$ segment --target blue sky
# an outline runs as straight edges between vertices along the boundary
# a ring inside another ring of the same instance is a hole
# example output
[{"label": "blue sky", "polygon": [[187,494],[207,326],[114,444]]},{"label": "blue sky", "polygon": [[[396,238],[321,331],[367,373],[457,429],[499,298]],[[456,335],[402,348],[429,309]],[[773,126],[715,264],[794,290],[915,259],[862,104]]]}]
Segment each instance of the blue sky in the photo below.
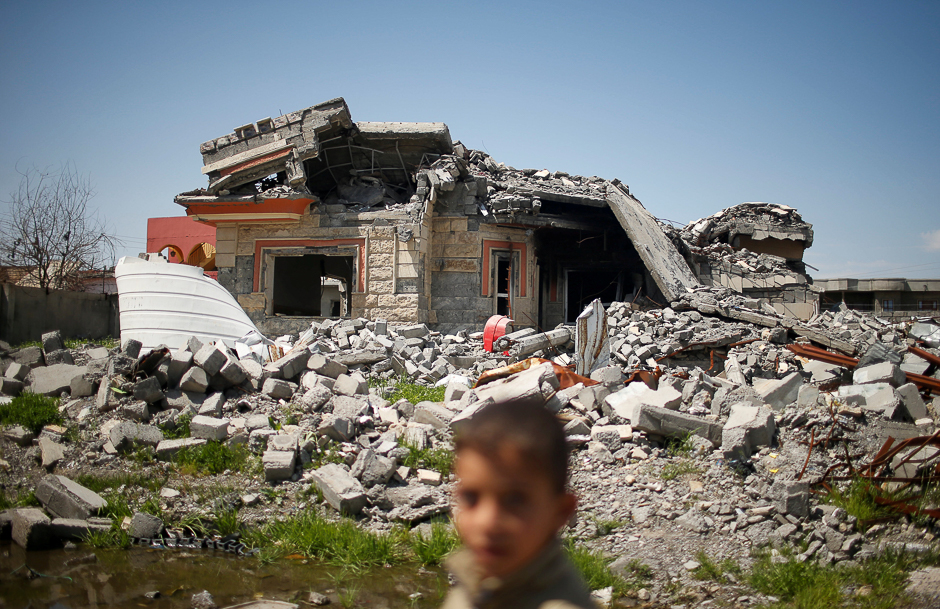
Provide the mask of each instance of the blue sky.
[{"label": "blue sky", "polygon": [[815,226],[816,240],[805,258],[819,277],[940,277],[940,2],[379,2],[53,2],[34,0],[0,7],[0,115],[6,121],[0,137],[0,196],[5,202],[18,183],[17,167],[73,165],[96,184],[95,204],[127,242],[128,255],[143,249],[147,217],[182,215],[172,196],[204,185],[198,145],[248,122],[344,96],[356,121],[446,121],[453,137],[517,168],[543,168],[623,180],[655,216],[685,223],[747,200],[793,205]]}]

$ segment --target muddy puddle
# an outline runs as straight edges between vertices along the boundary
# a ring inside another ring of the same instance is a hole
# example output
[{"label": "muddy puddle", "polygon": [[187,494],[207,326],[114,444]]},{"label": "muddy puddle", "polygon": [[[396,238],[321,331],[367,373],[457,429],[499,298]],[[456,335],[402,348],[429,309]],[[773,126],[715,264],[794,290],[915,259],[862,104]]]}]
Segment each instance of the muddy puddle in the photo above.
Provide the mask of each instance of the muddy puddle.
[{"label": "muddy puddle", "polygon": [[[446,575],[439,569],[425,570],[414,566],[372,569],[358,573],[325,566],[316,562],[287,559],[263,566],[257,558],[235,556],[210,550],[157,550],[138,548],[126,550],[96,550],[80,545],[74,549],[28,552],[9,542],[0,542],[0,607],[12,609],[40,608],[75,609],[102,607],[141,607],[157,609],[189,609],[193,594],[207,589],[221,607],[263,598],[296,602],[305,608],[310,591],[328,595],[332,606],[381,608],[406,607],[439,607],[447,588]],[[147,598],[152,592],[159,592],[159,598]],[[417,591],[421,598],[411,597]]]}]

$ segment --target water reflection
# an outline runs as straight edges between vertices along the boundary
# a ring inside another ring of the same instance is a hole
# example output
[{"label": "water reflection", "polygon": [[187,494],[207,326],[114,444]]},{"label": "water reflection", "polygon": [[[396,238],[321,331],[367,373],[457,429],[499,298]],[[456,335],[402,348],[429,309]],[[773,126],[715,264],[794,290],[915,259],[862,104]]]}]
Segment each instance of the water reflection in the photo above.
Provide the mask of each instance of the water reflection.
[{"label": "water reflection", "polygon": [[312,591],[326,594],[334,604],[377,608],[439,606],[447,587],[446,575],[440,569],[426,570],[411,566],[353,572],[327,567],[313,561],[285,560],[263,566],[255,557],[239,557],[219,551],[203,550],[159,550],[134,547],[127,550],[96,550],[80,545],[74,549],[28,552],[9,542],[0,542],[0,607],[15,609],[79,609],[105,607],[144,607],[158,609],[188,609],[193,594],[207,589],[221,607],[263,598],[296,602],[306,601]]}]

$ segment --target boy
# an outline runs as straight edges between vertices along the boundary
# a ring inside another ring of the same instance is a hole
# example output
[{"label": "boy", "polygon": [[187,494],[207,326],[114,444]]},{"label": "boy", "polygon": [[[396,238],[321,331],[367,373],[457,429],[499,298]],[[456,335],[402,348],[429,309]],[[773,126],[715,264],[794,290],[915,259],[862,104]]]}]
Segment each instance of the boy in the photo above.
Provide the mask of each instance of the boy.
[{"label": "boy", "polygon": [[567,446],[563,429],[555,417],[541,406],[518,404],[498,404],[487,407],[458,429],[456,437],[455,525],[465,547],[446,564],[458,581],[445,600],[443,609],[485,608],[544,609],[594,608],[587,588],[565,555],[557,534],[576,510],[577,498],[566,489],[568,473]]}]

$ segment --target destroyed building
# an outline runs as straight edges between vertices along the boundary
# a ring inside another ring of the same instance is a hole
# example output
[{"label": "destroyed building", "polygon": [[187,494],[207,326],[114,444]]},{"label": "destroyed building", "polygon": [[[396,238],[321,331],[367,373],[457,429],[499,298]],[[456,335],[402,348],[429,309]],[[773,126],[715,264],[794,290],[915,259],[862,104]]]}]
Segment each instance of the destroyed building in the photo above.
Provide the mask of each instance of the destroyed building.
[{"label": "destroyed building", "polygon": [[[479,328],[494,314],[510,315],[519,326],[550,327],[573,320],[593,300],[646,302],[664,306],[700,283],[656,220],[620,181],[530,169],[517,170],[452,140],[446,124],[353,122],[345,100],[338,98],[300,111],[238,127],[234,132],[200,145],[208,187],[178,195],[175,199],[192,219],[215,226],[217,279],[231,292],[261,330],[267,333],[297,332],[317,317],[340,315],[427,323],[438,329]],[[325,310],[321,293],[332,283],[342,296]]]},{"label": "destroyed building", "polygon": [[711,216],[691,222],[680,230],[664,226],[703,285],[725,287],[752,298],[765,299],[781,314],[804,320],[811,318],[818,310],[819,294],[806,270],[802,254],[813,244],[813,230],[791,206],[750,201],[727,208]]}]

